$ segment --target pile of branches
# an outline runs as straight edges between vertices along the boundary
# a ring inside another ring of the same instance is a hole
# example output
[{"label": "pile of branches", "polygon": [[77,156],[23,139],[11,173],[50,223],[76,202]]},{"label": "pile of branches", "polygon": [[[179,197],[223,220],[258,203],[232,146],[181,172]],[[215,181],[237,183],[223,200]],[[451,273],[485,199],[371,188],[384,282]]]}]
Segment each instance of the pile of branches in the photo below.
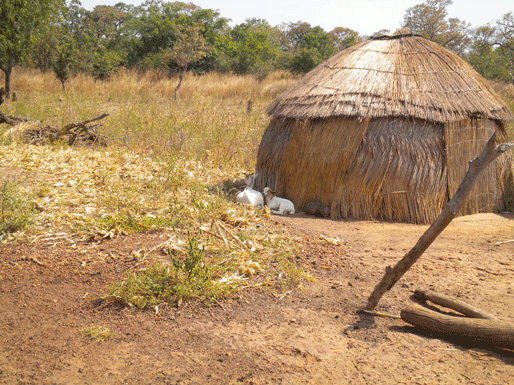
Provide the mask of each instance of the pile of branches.
[{"label": "pile of branches", "polygon": [[23,130],[22,134],[29,144],[40,145],[51,144],[60,140],[65,141],[70,145],[86,146],[107,146],[108,137],[98,132],[98,128],[101,124],[91,124],[110,115],[105,113],[97,117],[80,122],[67,124],[62,128],[57,128],[49,126],[42,126],[40,122],[25,118],[7,115],[0,111],[0,124],[5,123],[14,126],[24,122],[35,123],[34,125],[30,125],[27,129]]}]

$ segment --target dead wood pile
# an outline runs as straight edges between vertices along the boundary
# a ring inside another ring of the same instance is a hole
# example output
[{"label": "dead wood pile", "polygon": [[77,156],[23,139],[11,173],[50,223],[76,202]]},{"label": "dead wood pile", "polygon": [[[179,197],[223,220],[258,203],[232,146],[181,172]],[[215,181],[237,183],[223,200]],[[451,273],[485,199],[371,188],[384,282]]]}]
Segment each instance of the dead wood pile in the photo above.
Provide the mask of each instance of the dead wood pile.
[{"label": "dead wood pile", "polygon": [[43,126],[41,122],[26,118],[7,115],[0,111],[0,124],[5,123],[13,127],[11,131],[17,127],[22,123],[31,123],[21,129],[22,131],[20,134],[27,143],[37,145],[42,145],[54,143],[58,141],[63,141],[70,145],[82,146],[86,147],[91,146],[107,146],[108,141],[108,137],[98,132],[98,128],[101,124],[92,124],[110,115],[106,113],[99,116],[79,122],[74,123],[70,123],[61,128],[53,127],[49,125]]}]

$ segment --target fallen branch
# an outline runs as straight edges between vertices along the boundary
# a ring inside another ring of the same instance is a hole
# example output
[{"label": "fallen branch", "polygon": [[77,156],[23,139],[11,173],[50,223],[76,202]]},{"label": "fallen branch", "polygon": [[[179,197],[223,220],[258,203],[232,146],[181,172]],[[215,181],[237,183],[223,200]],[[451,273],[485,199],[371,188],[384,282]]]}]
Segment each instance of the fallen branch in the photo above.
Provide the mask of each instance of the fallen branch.
[{"label": "fallen branch", "polygon": [[462,301],[458,300],[439,294],[437,294],[431,291],[415,290],[414,297],[420,301],[429,301],[433,303],[456,311],[467,316],[474,318],[478,318],[485,319],[494,320],[498,321],[499,319],[495,316],[470,305]]},{"label": "fallen branch", "polygon": [[495,245],[500,245],[508,243],[510,243],[514,242],[514,239],[511,240],[501,241],[495,243]]},{"label": "fallen branch", "polygon": [[440,333],[448,335],[454,338],[463,338],[476,342],[485,342],[493,345],[511,349],[514,348],[514,325],[496,320],[471,318],[447,315],[436,312],[416,304],[412,304],[401,312],[401,319],[410,324],[435,333]]},{"label": "fallen branch", "polygon": [[31,119],[19,117],[11,115],[7,115],[0,111],[0,124],[5,123],[6,123],[12,126],[16,125],[19,122],[35,122],[37,121]]},{"label": "fallen branch", "polygon": [[87,124],[88,124],[95,121],[100,120],[104,118],[109,116],[109,114],[105,113],[101,115],[91,119],[86,120],[81,122],[73,123],[68,124],[61,129],[57,135],[55,139],[58,139],[61,135],[65,135],[69,133],[72,129],[77,127],[86,128]]},{"label": "fallen branch", "polygon": [[359,312],[367,315],[374,316],[382,317],[384,318],[401,319],[401,317],[396,315],[380,312],[365,310],[360,310]]},{"label": "fallen branch", "polygon": [[382,296],[393,287],[396,282],[404,275],[421,256],[437,237],[450,223],[457,214],[466,201],[475,181],[483,170],[495,159],[500,155],[514,147],[514,144],[504,143],[496,146],[496,133],[494,133],[489,140],[481,154],[471,162],[468,170],[453,198],[449,201],[441,213],[418,241],[416,245],[392,268],[388,266],[385,274],[368,299],[366,310],[374,310]]}]

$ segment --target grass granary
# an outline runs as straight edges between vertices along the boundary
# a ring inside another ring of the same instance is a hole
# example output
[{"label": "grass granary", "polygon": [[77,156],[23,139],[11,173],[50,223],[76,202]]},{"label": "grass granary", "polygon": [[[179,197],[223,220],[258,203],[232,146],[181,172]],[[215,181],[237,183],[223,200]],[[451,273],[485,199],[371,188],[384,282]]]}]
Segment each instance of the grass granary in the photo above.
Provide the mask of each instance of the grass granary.
[{"label": "grass granary", "polygon": [[[394,34],[375,37],[340,52],[318,66],[272,102],[267,112],[271,117],[270,123],[262,137],[257,156],[258,188],[271,187],[277,194],[293,201],[296,207],[301,208],[310,201],[318,201],[330,207],[330,218],[346,218],[375,219],[423,224],[432,222],[456,191],[468,168],[468,163],[479,154],[492,134],[496,132],[498,143],[508,141],[504,123],[512,119],[512,112],[487,83],[468,63],[439,45],[409,31],[401,30]],[[498,158],[478,179],[466,205],[459,214],[464,215],[482,212],[494,212],[503,209],[512,194],[511,154],[507,153]]]}]

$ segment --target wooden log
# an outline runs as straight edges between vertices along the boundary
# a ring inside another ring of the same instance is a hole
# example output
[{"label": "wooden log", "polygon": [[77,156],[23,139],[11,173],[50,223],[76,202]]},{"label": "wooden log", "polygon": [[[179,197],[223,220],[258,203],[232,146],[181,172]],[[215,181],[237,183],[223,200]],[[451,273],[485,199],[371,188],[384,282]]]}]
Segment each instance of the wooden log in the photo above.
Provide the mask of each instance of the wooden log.
[{"label": "wooden log", "polygon": [[414,294],[415,298],[422,301],[429,301],[433,303],[447,308],[452,309],[460,313],[473,318],[477,318],[494,320],[499,321],[497,317],[493,315],[483,311],[464,302],[456,299],[432,292],[433,291],[416,290]]},{"label": "wooden log", "polygon": [[392,268],[388,266],[385,274],[368,299],[366,310],[374,310],[382,296],[393,287],[396,282],[404,275],[421,256],[443,230],[448,226],[464,204],[472,188],[474,183],[480,174],[493,160],[506,151],[511,149],[514,145],[510,143],[503,143],[496,146],[496,133],[494,133],[489,140],[481,154],[471,162],[469,168],[458,189],[451,200],[447,204],[441,213],[421,237],[413,248]]},{"label": "wooden log", "polygon": [[412,304],[401,312],[401,319],[408,323],[434,333],[441,333],[449,336],[453,338],[462,338],[471,341],[491,344],[495,346],[512,349],[514,346],[514,325],[496,320],[482,319],[463,317],[458,317],[446,315],[433,311],[416,304]]}]

